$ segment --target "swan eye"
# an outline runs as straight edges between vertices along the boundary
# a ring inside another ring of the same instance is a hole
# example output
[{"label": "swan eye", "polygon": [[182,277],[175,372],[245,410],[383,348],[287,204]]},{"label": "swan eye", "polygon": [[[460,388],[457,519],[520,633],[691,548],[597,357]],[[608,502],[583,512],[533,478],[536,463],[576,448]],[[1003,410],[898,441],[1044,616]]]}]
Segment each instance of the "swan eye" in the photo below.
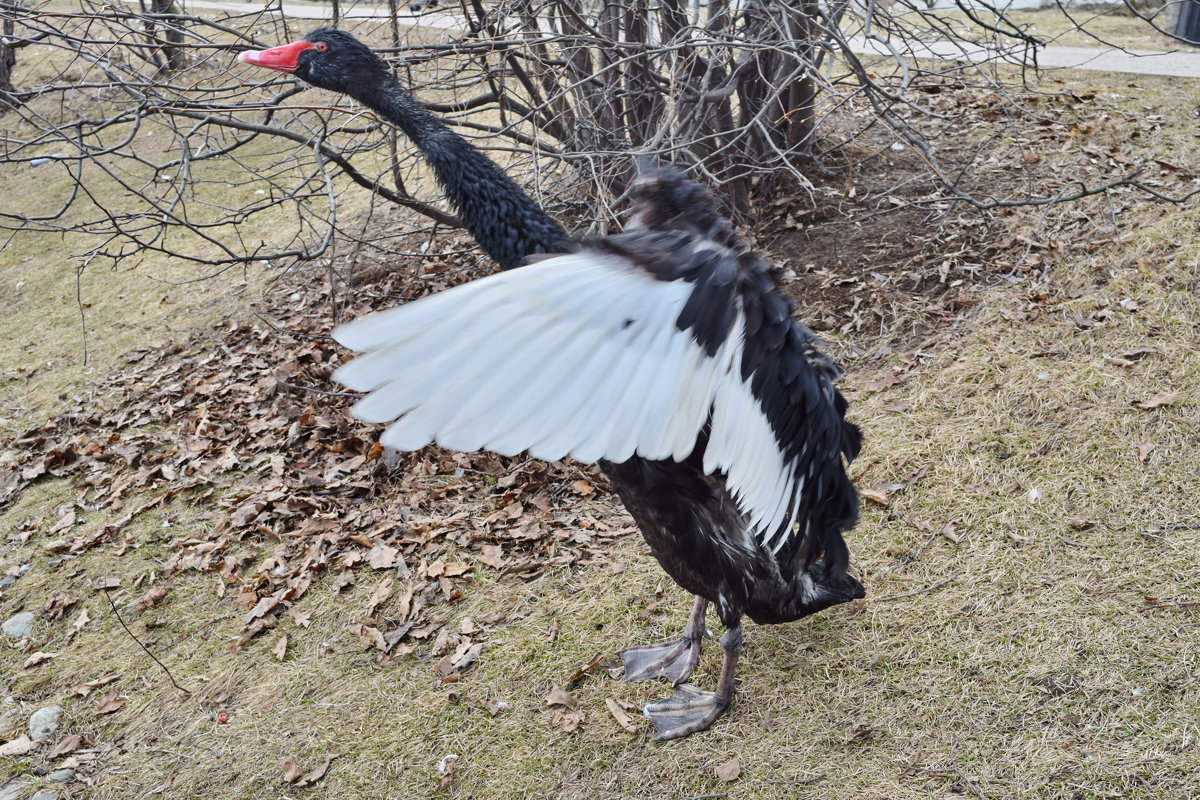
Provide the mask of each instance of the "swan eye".
[{"label": "swan eye", "polygon": [[328,49],[328,45],[324,42],[315,42],[315,49],[319,52],[326,52]]}]

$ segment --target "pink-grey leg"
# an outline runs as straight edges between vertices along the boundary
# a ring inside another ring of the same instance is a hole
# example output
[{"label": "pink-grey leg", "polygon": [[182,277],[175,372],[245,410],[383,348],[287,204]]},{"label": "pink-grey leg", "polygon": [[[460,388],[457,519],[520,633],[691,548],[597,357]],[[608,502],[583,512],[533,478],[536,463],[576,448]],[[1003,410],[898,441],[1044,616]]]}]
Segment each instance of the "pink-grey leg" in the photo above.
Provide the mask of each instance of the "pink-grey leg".
[{"label": "pink-grey leg", "polygon": [[619,655],[625,665],[625,681],[637,681],[664,678],[675,684],[681,683],[689,677],[699,660],[702,640],[705,635],[705,617],[709,602],[702,597],[697,597],[684,632],[680,638],[663,643],[631,647],[620,651]]}]

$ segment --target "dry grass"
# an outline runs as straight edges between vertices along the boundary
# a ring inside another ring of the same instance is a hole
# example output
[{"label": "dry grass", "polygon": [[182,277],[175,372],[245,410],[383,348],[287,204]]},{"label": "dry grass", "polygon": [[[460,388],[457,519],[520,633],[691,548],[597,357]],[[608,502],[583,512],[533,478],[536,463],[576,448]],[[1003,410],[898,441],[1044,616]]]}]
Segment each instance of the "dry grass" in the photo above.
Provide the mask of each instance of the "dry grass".
[{"label": "dry grass", "polygon": [[[1186,46],[1160,33],[1150,24],[1130,14],[1122,8],[1067,9],[1054,7],[1037,10],[1009,10],[1004,12],[1004,18],[1009,25],[1014,25],[1048,45],[1098,48],[1117,47],[1158,51],[1165,50],[1190,50]],[[951,26],[965,37],[973,39],[980,35],[978,29],[963,12],[955,10],[924,11]],[[1158,27],[1170,30],[1165,13],[1154,18]],[[997,16],[978,9],[977,14],[985,21],[994,22]]]},{"label": "dry grass", "polygon": [[[31,563],[31,571],[0,595],[0,615],[40,609],[54,590],[78,596],[95,621],[68,642],[70,621],[40,622],[31,647],[60,654],[52,662],[22,670],[27,653],[10,648],[0,657],[12,706],[0,723],[14,733],[34,708],[56,701],[67,707],[67,732],[94,732],[101,752],[93,786],[69,785],[66,796],[107,799],[244,797],[381,798],[769,798],[1189,798],[1200,793],[1194,766],[1200,746],[1200,652],[1196,607],[1168,604],[1195,601],[1200,564],[1200,513],[1194,466],[1200,459],[1200,361],[1194,339],[1200,324],[1200,211],[1193,205],[1163,214],[1127,209],[1123,218],[1147,222],[1104,253],[1060,257],[1043,288],[992,289],[974,315],[884,362],[850,363],[846,385],[866,440],[863,486],[903,481],[928,464],[927,472],[883,506],[869,505],[850,541],[870,599],[790,626],[749,627],[737,699],[731,713],[709,732],[664,745],[622,730],[604,708],[607,697],[638,705],[666,693],[663,684],[623,684],[597,669],[575,690],[586,720],[575,734],[558,731],[541,699],[596,654],[676,634],[688,603],[633,538],[614,547],[609,568],[553,572],[531,583],[485,571],[475,576],[449,622],[498,610],[510,618],[489,636],[480,663],[455,685],[436,679],[427,641],[415,654],[381,667],[349,631],[376,586],[368,578],[341,595],[319,581],[300,603],[312,626],[300,630],[289,622],[234,653],[243,622],[229,598],[215,596],[212,575],[179,574],[164,605],[128,617],[133,630],[192,694],[182,695],[126,635],[90,582],[105,573],[123,576],[114,600],[123,608],[156,582],[171,541],[215,525],[209,505],[180,502],[142,516],[130,531],[138,546],[118,557],[115,544],[56,563],[41,548],[57,508],[74,496],[65,482],[39,483],[3,514],[3,566]],[[55,267],[44,241],[18,237],[0,261],[5,292],[23,280],[23,302],[1,321],[4,364],[76,359],[73,271]],[[94,273],[86,295],[109,368],[125,349],[165,340],[187,311],[188,325],[240,311],[244,299],[225,284],[170,291],[172,309],[154,307],[161,285],[147,281],[141,273]],[[4,387],[0,416],[18,421],[51,411],[56,393],[80,390],[84,369],[76,363]],[[95,714],[96,698],[70,698],[69,687],[114,672],[128,704],[110,717]],[[281,763],[291,757],[308,769],[336,752],[328,777],[308,790],[284,785]],[[1130,405],[1171,389],[1185,393],[1179,403],[1148,411]],[[743,772],[733,784],[717,780],[713,768],[737,756]],[[718,660],[712,643],[696,682],[712,685]],[[1105,359],[1140,347],[1154,351],[1126,367]],[[880,375],[897,372],[904,382],[878,393],[866,387]],[[453,780],[442,786],[436,764],[456,753]],[[286,661],[269,654],[281,632],[293,639]],[[493,718],[481,703],[508,700],[512,709]],[[27,771],[25,759],[2,759],[7,774]],[[28,518],[39,522],[27,542],[15,533]],[[129,308],[146,309],[146,322],[129,319]],[[80,530],[106,522],[97,513]],[[1154,443],[1143,464],[1137,450]]]}]

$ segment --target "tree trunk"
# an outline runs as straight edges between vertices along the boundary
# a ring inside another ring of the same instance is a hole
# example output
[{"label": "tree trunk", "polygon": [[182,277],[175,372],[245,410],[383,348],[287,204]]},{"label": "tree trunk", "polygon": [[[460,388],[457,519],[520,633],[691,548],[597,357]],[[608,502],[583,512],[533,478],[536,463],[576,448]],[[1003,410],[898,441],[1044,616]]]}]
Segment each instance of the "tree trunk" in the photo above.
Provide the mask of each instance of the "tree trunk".
[{"label": "tree trunk", "polygon": [[[177,21],[159,21],[158,25],[150,31],[153,36],[161,31],[160,39],[166,43],[161,46],[161,50],[164,60],[163,70],[170,72],[177,71],[183,67],[183,35]],[[159,15],[177,14],[181,13],[174,0],[151,0],[151,9],[154,14]]]},{"label": "tree trunk", "polygon": [[16,48],[12,42],[15,31],[15,21],[5,14],[2,24],[2,37],[0,37],[0,112],[9,108],[17,108],[22,103],[12,82],[12,72],[16,64]]}]

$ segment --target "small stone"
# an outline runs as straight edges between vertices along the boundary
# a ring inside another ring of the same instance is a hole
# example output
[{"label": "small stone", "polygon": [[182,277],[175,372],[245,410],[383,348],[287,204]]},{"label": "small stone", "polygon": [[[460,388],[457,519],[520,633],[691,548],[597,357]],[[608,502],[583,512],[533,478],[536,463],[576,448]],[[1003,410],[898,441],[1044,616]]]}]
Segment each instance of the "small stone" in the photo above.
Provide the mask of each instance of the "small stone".
[{"label": "small stone", "polygon": [[61,768],[49,772],[46,776],[48,780],[59,783],[66,783],[72,781],[75,777],[75,770],[71,768]]},{"label": "small stone", "polygon": [[31,739],[35,741],[42,741],[56,737],[61,727],[61,717],[63,710],[60,706],[48,706],[37,710],[31,716],[29,722],[29,734]]},{"label": "small stone", "polygon": [[32,795],[30,796],[29,800],[59,800],[60,794],[57,790],[50,788],[41,788]]},{"label": "small stone", "polygon": [[0,628],[4,635],[16,638],[28,638],[33,635],[35,616],[32,612],[22,612],[12,616],[4,622]]},{"label": "small stone", "polygon": [[27,778],[22,776],[17,776],[0,785],[0,800],[18,800],[24,795],[24,791],[31,781]]}]

